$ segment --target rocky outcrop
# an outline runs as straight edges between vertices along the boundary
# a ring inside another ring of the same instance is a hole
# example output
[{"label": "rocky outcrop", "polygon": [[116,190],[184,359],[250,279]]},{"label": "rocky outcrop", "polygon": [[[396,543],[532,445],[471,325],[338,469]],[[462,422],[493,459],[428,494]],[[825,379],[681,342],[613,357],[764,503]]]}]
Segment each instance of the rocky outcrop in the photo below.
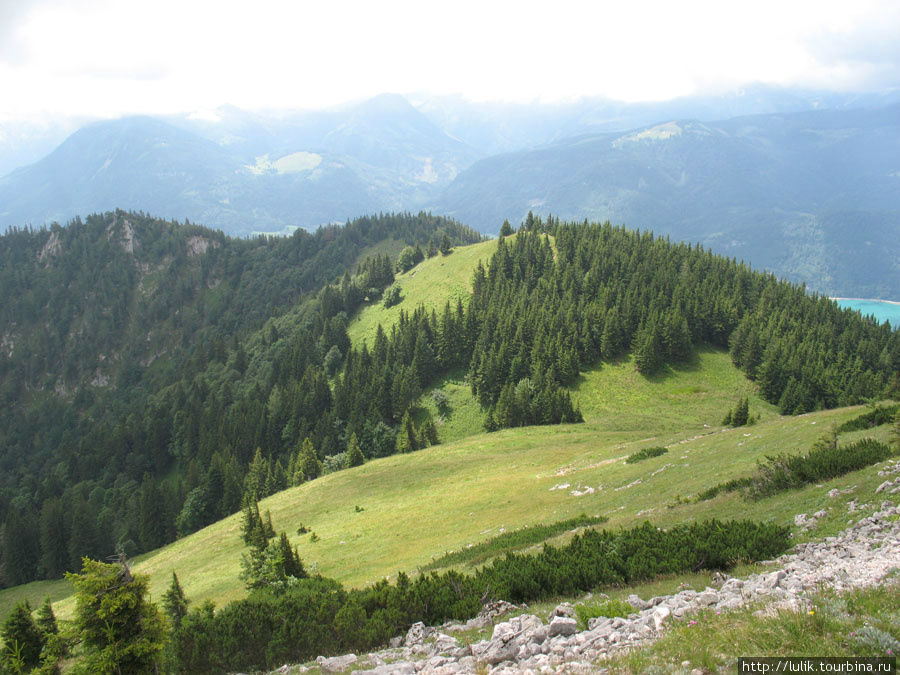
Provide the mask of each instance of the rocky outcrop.
[{"label": "rocky outcrop", "polygon": [[[644,599],[632,594],[627,601],[636,610],[627,617],[601,617],[590,619],[587,630],[579,630],[574,606],[566,602],[554,608],[546,622],[532,614],[522,614],[496,623],[500,611],[509,611],[513,607],[505,603],[486,610],[481,616],[464,624],[451,623],[435,629],[416,623],[402,639],[396,639],[393,648],[358,658],[353,667],[372,667],[354,672],[377,674],[428,673],[438,675],[470,673],[486,669],[492,673],[598,672],[606,655],[639,646],[658,637],[670,622],[681,620],[700,610],[722,612],[761,602],[760,612],[772,612],[784,608],[799,610],[808,606],[807,594],[828,587],[838,590],[877,584],[900,565],[900,508],[885,500],[873,515],[863,518],[838,536],[798,545],[793,552],[774,561],[779,569],[742,578],[719,577],[720,586],[702,590],[684,589],[675,594]],[[453,635],[494,623],[491,638],[472,644]],[[900,475],[900,463],[892,463],[885,475]],[[351,655],[320,661],[323,671],[328,666]],[[817,521],[824,515],[817,514],[811,519]]]}]

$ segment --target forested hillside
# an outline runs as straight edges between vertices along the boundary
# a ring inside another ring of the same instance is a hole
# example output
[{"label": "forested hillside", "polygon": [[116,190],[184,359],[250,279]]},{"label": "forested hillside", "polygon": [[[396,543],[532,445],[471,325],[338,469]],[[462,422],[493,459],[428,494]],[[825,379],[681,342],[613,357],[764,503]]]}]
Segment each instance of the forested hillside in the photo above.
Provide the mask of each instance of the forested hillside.
[{"label": "forested hillside", "polygon": [[[271,318],[302,311],[326,283],[354,273],[364,288],[389,284],[393,274],[388,256],[406,245],[424,246],[446,236],[454,245],[480,240],[478,235],[458,223],[421,213],[359,218],[345,226],[323,228],[312,234],[299,230],[290,238],[233,239],[206,228],[157,220],[143,214],[117,211],[38,231],[12,229],[0,239],[0,413],[0,512],[4,514],[3,543],[0,553],[4,584],[17,584],[39,575],[52,577],[79,566],[82,554],[106,556],[120,544],[131,553],[155,547],[176,536],[175,520],[188,493],[202,481],[210,454],[196,457],[195,430],[187,428],[193,400],[206,398],[207,373],[215,373],[225,384],[225,400],[217,399],[216,421],[228,414],[227,441],[205,440],[230,457],[240,448],[240,470],[229,484],[240,500],[243,473],[256,445],[266,445],[231,411],[229,386],[240,380],[248,365],[243,343]],[[314,342],[303,346],[309,358],[321,365],[325,353]],[[203,513],[208,520],[231,512],[231,501]],[[265,333],[270,343],[278,341],[278,329],[271,323]],[[360,303],[361,296],[338,299]],[[248,450],[240,443],[249,433]],[[366,259],[367,250],[381,252]]]},{"label": "forested hillside", "polygon": [[[3,277],[15,302],[4,325],[5,449],[3,566],[8,585],[75,568],[80,555],[105,556],[118,545],[131,552],[151,549],[237,511],[245,498],[258,498],[374,457],[415,450],[438,441],[436,421],[420,402],[441,375],[466,370],[471,391],[486,413],[486,429],[580,421],[581,413],[569,390],[584,369],[631,353],[642,376],[665,377],[669,363],[690,363],[698,346],[730,347],[734,361],[784,413],[799,413],[898,392],[895,364],[900,362],[900,335],[789,284],[700,248],[605,224],[571,224],[529,217],[514,238],[508,224],[489,264],[474,267],[471,300],[428,312],[390,286],[395,269],[409,269],[426,257],[453,255],[454,245],[479,238],[461,225],[424,215],[369,218],[284,240],[234,241],[204,230],[157,225],[173,241],[160,257],[171,270],[155,278],[138,255],[155,245],[135,225],[143,217],[118,213],[75,224],[71,230],[11,233],[20,264]],[[398,322],[377,332],[372,345],[351,346],[346,326],[364,303],[403,303]],[[102,251],[52,284],[43,278],[74,248],[80,227]],[[52,289],[63,289],[53,309],[63,319],[42,352],[26,349],[51,322]],[[148,318],[143,311],[163,282],[179,293],[158,298],[163,307]],[[104,261],[118,261],[118,282],[104,282]],[[48,289],[27,306],[31,287]],[[395,263],[385,253],[399,248],[406,242]]]}]

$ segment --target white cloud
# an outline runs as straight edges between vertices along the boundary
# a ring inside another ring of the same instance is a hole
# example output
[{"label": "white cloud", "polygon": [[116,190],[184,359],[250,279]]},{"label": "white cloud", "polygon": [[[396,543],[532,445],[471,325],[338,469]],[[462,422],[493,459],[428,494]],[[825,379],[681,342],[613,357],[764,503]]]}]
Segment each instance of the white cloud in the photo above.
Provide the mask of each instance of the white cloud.
[{"label": "white cloud", "polygon": [[138,112],[154,113],[209,109],[228,103],[247,108],[321,107],[386,91],[405,92],[460,93],[472,99],[556,100],[596,94],[628,100],[657,100],[709,89],[721,89],[754,82],[847,89],[897,87],[900,10],[891,2],[872,0],[765,1],[744,4],[716,1],[610,3],[459,0],[441,4],[407,0],[310,2],[181,0],[142,2],[36,0],[0,3],[0,86],[4,92],[0,119],[39,111],[109,115]]}]

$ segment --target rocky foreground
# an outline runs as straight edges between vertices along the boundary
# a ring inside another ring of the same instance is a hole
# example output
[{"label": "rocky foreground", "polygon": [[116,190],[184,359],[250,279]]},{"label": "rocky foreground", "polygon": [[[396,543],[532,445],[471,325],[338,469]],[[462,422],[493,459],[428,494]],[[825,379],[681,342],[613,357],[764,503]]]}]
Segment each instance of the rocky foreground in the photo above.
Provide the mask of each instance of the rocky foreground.
[{"label": "rocky foreground", "polygon": [[[405,637],[394,639],[391,648],[363,656],[351,655],[316,659],[322,672],[342,672],[352,668],[357,675],[489,673],[597,673],[607,655],[647,643],[659,637],[668,623],[680,620],[699,610],[727,611],[760,602],[770,613],[782,608],[797,610],[807,607],[807,593],[827,587],[837,591],[880,583],[891,570],[900,570],[900,507],[884,500],[877,511],[853,524],[840,535],[800,545],[775,561],[779,570],[751,575],[744,579],[723,577],[719,586],[701,591],[686,589],[674,594],[644,600],[633,594],[627,600],[636,610],[627,618],[591,618],[587,631],[579,631],[573,606],[567,603],[557,606],[546,620],[528,613],[496,623],[499,616],[517,608],[498,602],[465,624],[449,623],[440,627],[412,626]],[[900,493],[900,462],[894,462],[878,473],[887,479],[877,488],[878,497]],[[472,644],[453,635],[487,627],[494,623],[491,639]],[[798,515],[794,522],[801,528],[811,528],[826,512]],[[850,513],[869,507],[853,500],[846,504]],[[289,672],[302,672],[310,668],[296,667]],[[828,496],[838,498],[842,493],[831,491]]]}]

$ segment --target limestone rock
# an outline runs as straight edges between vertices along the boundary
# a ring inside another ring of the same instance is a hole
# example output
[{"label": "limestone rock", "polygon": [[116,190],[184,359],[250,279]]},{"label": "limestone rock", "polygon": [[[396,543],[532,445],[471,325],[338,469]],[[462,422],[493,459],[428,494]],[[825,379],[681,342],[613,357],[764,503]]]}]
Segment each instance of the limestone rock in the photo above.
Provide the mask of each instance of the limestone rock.
[{"label": "limestone rock", "polygon": [[429,632],[423,622],[417,622],[412,625],[405,636],[404,642],[404,646],[409,647],[423,644]]},{"label": "limestone rock", "polygon": [[550,613],[547,620],[551,622],[554,617],[567,617],[572,618],[576,617],[576,611],[573,605],[567,601],[556,606]]},{"label": "limestone rock", "polygon": [[347,654],[345,655],[327,658],[323,656],[319,656],[316,661],[323,673],[336,673],[345,671],[353,665],[358,659],[355,654]]},{"label": "limestone rock", "polygon": [[551,621],[549,627],[549,637],[573,635],[578,632],[577,622],[575,619],[563,616],[556,616]]}]

